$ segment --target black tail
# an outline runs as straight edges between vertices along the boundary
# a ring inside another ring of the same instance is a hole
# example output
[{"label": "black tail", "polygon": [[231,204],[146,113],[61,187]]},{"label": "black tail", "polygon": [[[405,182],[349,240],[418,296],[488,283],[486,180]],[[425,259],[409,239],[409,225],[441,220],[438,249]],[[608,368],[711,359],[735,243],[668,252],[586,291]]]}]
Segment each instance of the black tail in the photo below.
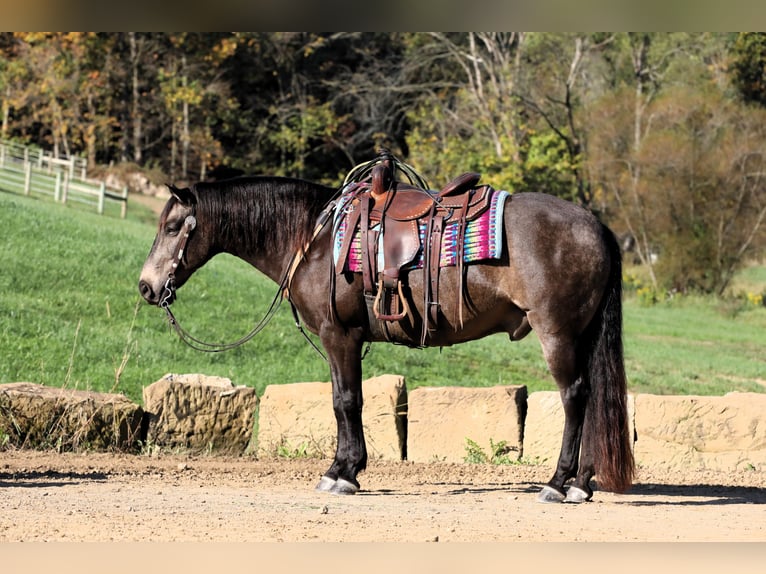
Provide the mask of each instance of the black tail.
[{"label": "black tail", "polygon": [[604,225],[604,237],[611,255],[611,265],[610,276],[600,308],[589,329],[591,336],[588,363],[588,376],[590,384],[590,395],[586,413],[591,433],[590,439],[594,454],[595,469],[599,485],[604,491],[625,492],[632,484],[635,470],[627,407],[627,383],[623,358],[622,325],[622,258],[619,245],[611,231]]}]

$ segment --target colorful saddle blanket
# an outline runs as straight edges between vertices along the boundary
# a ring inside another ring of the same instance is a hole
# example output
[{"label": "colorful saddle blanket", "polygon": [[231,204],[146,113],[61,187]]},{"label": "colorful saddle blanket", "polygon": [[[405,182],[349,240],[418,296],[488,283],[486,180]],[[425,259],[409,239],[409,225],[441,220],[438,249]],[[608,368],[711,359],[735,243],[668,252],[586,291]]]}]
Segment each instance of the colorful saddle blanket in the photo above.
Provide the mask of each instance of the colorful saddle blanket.
[{"label": "colorful saddle blanket", "polygon": [[[509,194],[504,191],[494,191],[489,208],[476,219],[467,223],[464,240],[463,261],[468,262],[500,258],[502,254],[503,210],[505,201]],[[443,235],[440,256],[440,267],[453,266],[457,264],[457,255],[458,223],[451,223],[446,225]],[[343,271],[362,272],[360,237],[360,232],[357,227]],[[347,232],[347,221],[340,209],[336,213],[336,233],[334,238],[333,251],[334,263],[337,264],[344,238]],[[423,249],[426,226],[426,222],[419,222],[420,242],[421,248],[414,260],[403,269],[409,270],[423,267]],[[378,238],[378,268],[383,270],[383,235]],[[344,205],[341,201],[339,208]]]}]

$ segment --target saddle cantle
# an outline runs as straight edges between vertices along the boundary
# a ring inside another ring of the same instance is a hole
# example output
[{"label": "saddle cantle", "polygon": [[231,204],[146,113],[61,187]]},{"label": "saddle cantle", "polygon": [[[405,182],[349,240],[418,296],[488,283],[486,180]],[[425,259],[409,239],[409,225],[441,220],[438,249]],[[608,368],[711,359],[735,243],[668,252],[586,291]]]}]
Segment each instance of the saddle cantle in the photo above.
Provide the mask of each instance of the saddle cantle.
[{"label": "saddle cantle", "polygon": [[463,276],[463,248],[466,225],[480,216],[489,208],[494,190],[489,186],[476,187],[481,176],[476,173],[465,173],[451,181],[440,190],[430,190],[415,184],[411,177],[409,183],[396,180],[395,175],[403,164],[384,149],[373,164],[366,177],[347,186],[342,201],[346,228],[336,261],[336,273],[344,271],[355,229],[360,231],[361,263],[365,297],[370,315],[383,323],[386,339],[388,334],[385,322],[402,320],[411,313],[402,285],[407,273],[406,267],[420,254],[423,260],[424,316],[422,322],[421,345],[425,345],[429,330],[438,324],[438,288],[442,237],[448,225],[456,225],[457,264],[459,268],[460,286],[458,297],[459,321],[462,322]]}]

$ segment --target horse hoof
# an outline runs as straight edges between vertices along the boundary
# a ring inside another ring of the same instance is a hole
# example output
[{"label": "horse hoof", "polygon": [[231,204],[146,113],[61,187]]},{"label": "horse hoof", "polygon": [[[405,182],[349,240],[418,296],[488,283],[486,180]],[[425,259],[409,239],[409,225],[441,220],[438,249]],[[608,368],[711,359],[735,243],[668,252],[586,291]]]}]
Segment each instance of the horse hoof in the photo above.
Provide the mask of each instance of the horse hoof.
[{"label": "horse hoof", "polygon": [[357,493],[360,487],[340,477],[330,489],[329,492],[333,494],[342,495],[353,495]]},{"label": "horse hoof", "polygon": [[593,495],[577,487],[573,486],[568,489],[566,497],[565,502],[572,503],[580,503],[589,501]]},{"label": "horse hoof", "polygon": [[546,485],[537,496],[537,501],[543,503],[562,503],[565,499],[565,495],[561,492],[557,490],[550,486]]},{"label": "horse hoof", "polygon": [[331,492],[337,481],[327,476],[322,476],[318,484],[316,485],[315,490],[319,492]]}]

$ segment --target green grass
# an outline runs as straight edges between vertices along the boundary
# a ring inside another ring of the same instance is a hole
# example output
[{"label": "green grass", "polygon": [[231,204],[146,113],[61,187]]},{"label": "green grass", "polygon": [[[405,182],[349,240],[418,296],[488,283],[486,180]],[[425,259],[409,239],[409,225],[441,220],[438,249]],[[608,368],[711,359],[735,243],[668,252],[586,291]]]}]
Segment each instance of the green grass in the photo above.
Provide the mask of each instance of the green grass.
[{"label": "green grass", "polygon": [[[45,201],[0,192],[0,383],[26,381],[82,389],[120,392],[141,403],[141,390],[167,373],[199,373],[222,376],[255,388],[260,396],[267,384],[329,380],[329,368],[297,332],[288,305],[284,305],[263,332],[241,348],[218,354],[201,353],[186,347],[168,327],[161,310],[141,304],[136,287],[140,269],[153,240],[156,217],[132,203],[127,221]],[[645,308],[628,299],[625,311],[626,362],[632,391],[671,394],[721,394],[733,390],[766,391],[757,381],[766,377],[766,308],[729,308],[711,300],[687,300]],[[426,385],[491,386],[501,384],[526,384],[529,392],[554,389],[534,333],[521,342],[511,344],[503,334],[445,349],[414,350],[386,344],[375,344],[363,365],[365,378],[386,373],[404,374],[409,389]],[[203,340],[225,342],[240,338],[265,313],[277,287],[247,264],[229,256],[219,256],[198,272],[180,292],[173,311],[185,328]]]},{"label": "green grass", "polygon": [[739,303],[725,302],[709,299],[688,297],[670,301],[649,307],[643,307],[630,300],[626,304],[624,323],[626,366],[632,391],[660,394],[688,394],[717,395],[736,390],[741,391],[766,392],[766,308],[749,307]]}]

